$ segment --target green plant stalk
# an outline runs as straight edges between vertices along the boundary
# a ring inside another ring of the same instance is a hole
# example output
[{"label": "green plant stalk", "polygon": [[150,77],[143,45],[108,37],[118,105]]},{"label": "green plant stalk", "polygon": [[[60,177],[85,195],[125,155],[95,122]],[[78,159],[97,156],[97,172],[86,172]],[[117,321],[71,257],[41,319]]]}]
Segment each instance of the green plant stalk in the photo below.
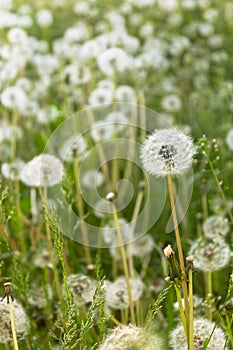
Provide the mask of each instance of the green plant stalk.
[{"label": "green plant stalk", "polygon": [[115,226],[117,233],[122,259],[124,271],[126,282],[128,295],[129,301],[130,312],[131,320],[132,324],[135,324],[135,317],[134,308],[130,283],[129,270],[127,262],[127,260],[124,245],[122,237],[122,234],[119,226],[119,222],[117,212],[114,203],[112,203],[113,215]]},{"label": "green plant stalk", "polygon": [[216,173],[212,162],[210,158],[205,151],[206,158],[207,156],[208,163],[210,167],[212,172],[218,189],[221,195],[227,210],[227,211],[232,223],[233,223],[233,215],[231,211],[231,209],[229,205],[225,195],[221,186],[220,182]]},{"label": "green plant stalk", "polygon": [[189,290],[189,350],[194,350],[194,333],[193,324],[194,326],[193,319],[193,271],[190,267],[188,271]]},{"label": "green plant stalk", "polygon": [[129,264],[130,276],[133,277],[134,277],[134,263],[132,251],[132,246],[133,248],[132,242],[134,237],[134,233],[136,225],[136,219],[138,216],[143,198],[144,193],[142,192],[144,191],[139,191],[138,195],[137,196],[135,205],[131,221],[132,222],[131,229],[131,241],[128,246],[128,256]]},{"label": "green plant stalk", "polygon": [[206,290],[206,296],[208,301],[207,308],[208,319],[211,321],[212,321],[212,307],[211,303],[212,291],[212,273],[210,272],[205,272],[205,276]]},{"label": "green plant stalk", "polygon": [[179,286],[177,286],[176,284],[174,285],[176,294],[177,300],[179,307],[180,314],[182,323],[184,330],[186,338],[187,340],[187,328],[185,315],[183,307],[181,295]]},{"label": "green plant stalk", "polygon": [[15,326],[14,320],[14,316],[12,304],[12,299],[11,295],[8,296],[9,304],[10,316],[11,324],[12,334],[13,338],[14,350],[19,350],[17,338]]},{"label": "green plant stalk", "polygon": [[85,224],[83,224],[83,221],[82,221],[85,215],[84,210],[83,202],[81,197],[81,193],[79,183],[78,173],[79,171],[79,163],[77,159],[74,159],[73,165],[74,169],[75,183],[76,188],[77,204],[77,209],[80,216],[80,225],[83,242],[83,244],[85,255],[87,260],[87,264],[92,264],[92,260],[89,246],[88,237],[88,233]]},{"label": "green plant stalk", "polygon": [[167,176],[168,189],[170,201],[172,212],[174,227],[177,246],[179,259],[180,266],[182,275],[181,277],[181,281],[183,290],[184,297],[185,311],[186,325],[186,329],[187,341],[189,338],[189,309],[188,292],[186,280],[186,276],[185,269],[183,254],[182,247],[179,230],[174,200],[173,191],[172,179],[170,175]]},{"label": "green plant stalk", "polygon": [[[64,302],[62,294],[62,290],[56,263],[54,254],[53,249],[53,247],[51,235],[49,224],[47,218],[45,217],[45,223],[47,242],[48,240],[50,258],[53,268],[55,284],[56,286],[57,293],[62,309],[64,308]],[[47,196],[47,188],[45,187],[43,193],[44,191],[44,196],[41,197],[44,198],[44,203],[46,206]],[[48,216],[47,215],[47,209],[45,209],[45,216]]]}]

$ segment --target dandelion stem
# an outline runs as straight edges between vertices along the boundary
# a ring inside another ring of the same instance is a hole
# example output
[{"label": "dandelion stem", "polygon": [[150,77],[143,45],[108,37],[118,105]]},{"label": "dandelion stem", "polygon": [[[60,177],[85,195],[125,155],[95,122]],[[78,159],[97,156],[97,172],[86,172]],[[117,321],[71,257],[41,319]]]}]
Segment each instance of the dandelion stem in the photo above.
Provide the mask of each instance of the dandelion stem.
[{"label": "dandelion stem", "polygon": [[115,205],[112,202],[113,213],[114,221],[120,247],[121,256],[122,256],[123,265],[125,276],[127,288],[128,295],[129,301],[130,312],[131,320],[132,324],[135,324],[135,316],[133,302],[131,289],[130,282],[129,272],[126,255],[123,241],[122,236],[121,230],[120,229],[118,217]]},{"label": "dandelion stem", "polygon": [[53,267],[54,277],[55,283],[58,297],[62,308],[64,307],[64,301],[62,295],[62,290],[58,272],[57,268],[54,254],[53,250],[53,246],[52,241],[50,229],[47,216],[48,215],[47,212],[46,204],[47,198],[47,188],[45,187],[43,193],[44,191],[44,195],[42,197],[44,201],[45,209],[44,207],[45,213],[45,225],[47,241],[48,241],[50,258]]},{"label": "dandelion stem", "polygon": [[172,212],[174,227],[177,246],[179,259],[180,266],[182,274],[182,285],[184,296],[185,311],[186,323],[187,339],[189,339],[189,334],[188,336],[189,330],[189,309],[188,292],[186,280],[185,268],[183,254],[182,247],[179,230],[175,206],[173,191],[172,179],[170,175],[167,176],[168,189],[170,201]]},{"label": "dandelion stem", "polygon": [[183,307],[181,295],[179,285],[178,287],[175,283],[175,288],[177,300],[179,307],[179,308],[181,319],[183,326],[186,337],[187,339],[187,329],[185,316]]},{"label": "dandelion stem", "polygon": [[131,221],[132,222],[131,229],[131,240],[128,246],[129,262],[130,277],[134,277],[134,266],[133,255],[132,250],[133,244],[132,244],[134,236],[134,233],[137,221],[136,219],[138,216],[143,198],[144,192],[143,194],[143,190],[140,190],[137,196],[137,197],[133,213]]},{"label": "dandelion stem", "polygon": [[10,314],[11,325],[13,340],[14,348],[15,350],[19,350],[17,339],[16,331],[15,329],[14,316],[12,304],[12,298],[10,294],[8,297],[9,302],[9,306]]},{"label": "dandelion stem", "polygon": [[205,152],[206,158],[207,156],[208,163],[210,167],[212,172],[217,185],[217,187],[221,195],[227,210],[227,211],[232,223],[233,223],[233,217],[230,206],[229,205],[225,195],[222,188],[219,180],[215,170],[212,162],[209,156]]},{"label": "dandelion stem", "polygon": [[186,259],[188,263],[188,274],[189,292],[189,350],[194,350],[194,335],[193,324],[194,326],[193,317],[193,268],[194,270],[193,261],[193,257],[189,256],[191,257],[186,258]]},{"label": "dandelion stem", "polygon": [[212,320],[212,273],[209,271],[205,273],[206,286],[206,290],[207,306],[207,310],[208,318],[211,322]]},{"label": "dandelion stem", "polygon": [[122,324],[114,317],[116,316],[113,316],[110,312],[105,309],[104,311],[106,315],[110,318],[115,325],[119,327],[122,327]]},{"label": "dandelion stem", "polygon": [[85,225],[82,220],[83,220],[85,214],[84,211],[83,201],[81,197],[81,193],[80,189],[78,176],[79,168],[79,164],[77,159],[75,159],[73,164],[74,166],[75,186],[76,186],[77,206],[78,212],[80,216],[80,225],[82,236],[85,254],[87,261],[88,264],[92,264],[92,260],[89,246],[88,237],[88,233]]}]

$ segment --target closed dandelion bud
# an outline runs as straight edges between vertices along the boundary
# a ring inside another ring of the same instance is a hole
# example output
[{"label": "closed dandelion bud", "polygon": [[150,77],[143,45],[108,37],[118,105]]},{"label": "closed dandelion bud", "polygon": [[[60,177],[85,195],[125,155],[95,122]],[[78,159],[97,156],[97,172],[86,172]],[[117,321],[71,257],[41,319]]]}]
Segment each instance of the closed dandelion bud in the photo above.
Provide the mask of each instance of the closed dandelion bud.
[{"label": "closed dandelion bud", "polygon": [[130,325],[128,326],[124,326],[115,328],[107,337],[104,342],[99,348],[99,350],[125,350],[129,349],[140,350],[160,350],[164,349],[165,343],[159,335],[150,333],[144,329]]},{"label": "closed dandelion bud", "polygon": [[144,167],[149,173],[158,177],[170,175],[180,175],[187,171],[191,166],[193,157],[195,153],[195,148],[191,138],[175,128],[155,130],[155,132],[147,138],[141,150],[141,159]]},{"label": "closed dandelion bud", "polygon": [[[198,319],[194,320],[194,350],[202,350],[205,342],[208,338],[213,330],[214,330],[209,343],[207,347],[208,350],[212,350],[229,349],[226,347],[224,347],[226,339],[224,333],[221,329],[217,327],[214,329],[216,323],[211,322],[207,319],[203,318]],[[183,329],[183,325],[179,324],[170,334],[170,348],[168,349],[175,350],[186,350],[188,349],[185,335]]]},{"label": "closed dandelion bud", "polygon": [[163,250],[168,263],[169,269],[169,274],[170,280],[174,281],[177,277],[179,279],[181,276],[181,270],[179,265],[175,257],[175,254],[170,244]]}]

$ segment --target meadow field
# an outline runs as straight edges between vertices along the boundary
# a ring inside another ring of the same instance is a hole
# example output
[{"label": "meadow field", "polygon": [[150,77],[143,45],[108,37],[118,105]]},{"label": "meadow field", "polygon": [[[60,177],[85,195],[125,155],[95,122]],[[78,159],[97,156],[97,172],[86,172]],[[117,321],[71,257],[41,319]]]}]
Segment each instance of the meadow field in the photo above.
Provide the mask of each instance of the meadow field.
[{"label": "meadow field", "polygon": [[216,0],[26,0],[0,0],[0,291],[0,350],[233,350],[233,185],[233,2]]}]

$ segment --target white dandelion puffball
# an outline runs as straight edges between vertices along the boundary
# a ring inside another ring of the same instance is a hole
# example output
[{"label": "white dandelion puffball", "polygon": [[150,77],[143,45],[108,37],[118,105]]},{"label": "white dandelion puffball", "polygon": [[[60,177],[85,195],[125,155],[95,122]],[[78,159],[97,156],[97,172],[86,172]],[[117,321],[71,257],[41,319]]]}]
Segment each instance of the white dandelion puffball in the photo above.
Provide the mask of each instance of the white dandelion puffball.
[{"label": "white dandelion puffball", "polygon": [[[124,309],[128,307],[129,307],[129,302],[127,286],[126,281],[124,276],[120,276],[112,283],[108,283],[106,286],[106,306],[113,309]],[[142,281],[138,278],[130,278],[130,284],[133,302],[141,298],[145,286],[144,285]]]},{"label": "white dandelion puffball", "polygon": [[35,157],[29,162],[24,166],[20,174],[20,178],[22,182],[29,186],[34,187],[48,187],[53,186],[61,182],[63,173],[63,167],[62,163],[59,159],[54,156],[47,154],[42,154]]},{"label": "white dandelion puffball", "polygon": [[145,329],[130,325],[127,326],[123,325],[120,327],[118,327],[112,330],[106,338],[104,342],[98,349],[101,350],[124,350],[128,349],[141,350],[141,349],[146,350],[154,350],[152,349],[160,350],[164,349],[165,344],[161,337],[156,334],[152,334],[145,330]]},{"label": "white dandelion puffball", "polygon": [[200,271],[210,272],[217,271],[227,266],[230,260],[230,248],[221,237],[217,237],[209,242],[205,242],[204,240],[198,240],[192,244],[191,248],[188,255],[194,257],[194,264],[195,268],[202,270]]},{"label": "white dandelion puffball", "polygon": [[210,238],[214,238],[219,236],[220,235],[224,235],[224,237],[228,233],[230,228],[229,223],[225,218],[220,215],[213,215],[209,217],[203,222],[203,230],[205,237]]},{"label": "white dandelion puffball", "polygon": [[233,150],[233,129],[231,129],[227,134],[226,138],[226,142],[230,150]]},{"label": "white dandelion puffball", "polygon": [[64,144],[62,146],[60,151],[60,155],[64,161],[68,162],[72,162],[75,158],[79,159],[83,158],[87,149],[87,145],[86,141],[83,136],[82,136],[78,134],[72,136],[66,140]]},{"label": "white dandelion puffball", "polygon": [[[14,339],[12,337],[11,324],[10,318],[9,303],[8,305],[6,299],[4,299],[4,300],[0,302],[0,323],[1,327],[0,338],[0,343],[3,344]],[[23,339],[28,334],[29,328],[29,321],[25,312],[23,308],[17,301],[13,301],[12,304],[14,316],[15,325],[17,336],[19,339]]]},{"label": "white dandelion puffball", "polygon": [[1,169],[2,173],[5,178],[10,179],[14,181],[14,180],[18,180],[20,177],[20,173],[23,168],[25,163],[20,159],[16,159],[14,162],[10,163],[3,163],[1,167]]},{"label": "white dandelion puffball", "polygon": [[[206,339],[210,336],[211,333],[214,328],[215,324],[207,319],[203,318],[199,318],[194,321],[194,350],[202,350]],[[170,333],[170,350],[187,350],[186,338],[183,330],[183,326],[180,324]],[[209,343],[207,347],[208,350],[219,350],[223,348],[227,350],[229,348],[224,348],[225,342],[226,341],[224,333],[220,328],[216,327],[211,338]]]},{"label": "white dandelion puffball", "polygon": [[140,157],[142,161],[144,167],[149,173],[158,177],[162,176],[171,175],[180,175],[187,171],[191,167],[194,154],[196,149],[191,138],[182,132],[174,128],[169,129],[155,130],[153,134],[148,137],[144,143],[141,149],[141,153]]},{"label": "white dandelion puffball", "polygon": [[[79,306],[83,305],[92,301],[94,295],[96,290],[97,285],[97,281],[83,274],[80,273],[78,274],[69,275],[67,279],[69,291],[73,293],[75,303]],[[63,293],[65,296],[65,288],[63,285]]]}]

